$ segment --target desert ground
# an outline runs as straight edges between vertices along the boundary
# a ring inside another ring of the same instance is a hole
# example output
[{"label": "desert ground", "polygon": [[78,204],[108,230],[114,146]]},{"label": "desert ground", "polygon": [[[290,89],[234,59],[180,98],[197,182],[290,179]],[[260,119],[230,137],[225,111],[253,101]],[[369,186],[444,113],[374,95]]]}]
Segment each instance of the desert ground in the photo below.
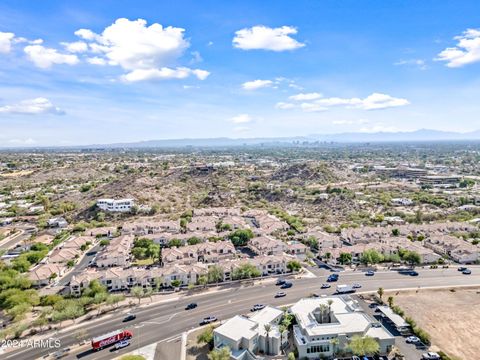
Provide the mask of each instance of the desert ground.
[{"label": "desert ground", "polygon": [[427,331],[431,336],[432,344],[450,356],[460,359],[476,359],[480,357],[478,350],[480,346],[480,288],[470,288],[468,289],[446,290],[428,290],[416,292],[405,292],[394,295],[395,303],[405,311],[406,315],[412,317],[420,327]]}]

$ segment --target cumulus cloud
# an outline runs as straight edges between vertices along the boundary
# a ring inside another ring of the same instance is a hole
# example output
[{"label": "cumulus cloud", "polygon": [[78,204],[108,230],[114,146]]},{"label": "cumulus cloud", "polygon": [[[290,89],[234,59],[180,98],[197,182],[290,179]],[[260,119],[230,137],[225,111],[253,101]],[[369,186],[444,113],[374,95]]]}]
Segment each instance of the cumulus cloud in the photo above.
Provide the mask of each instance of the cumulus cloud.
[{"label": "cumulus cloud", "polygon": [[250,27],[236,31],[235,36],[232,41],[235,48],[246,50],[253,50],[258,49],[276,51],[294,50],[305,46],[305,44],[299,42],[290,36],[297,34],[297,29],[290,26],[284,26],[276,28],[271,28],[261,25]]},{"label": "cumulus cloud", "polygon": [[62,42],[61,44],[65,47],[66,51],[70,52],[71,53],[82,53],[87,51],[88,49],[88,44],[82,41],[77,41],[75,42]]},{"label": "cumulus cloud", "polygon": [[12,43],[16,34],[9,32],[0,32],[0,53],[9,53],[11,50]]},{"label": "cumulus cloud", "polygon": [[253,121],[253,118],[248,114],[240,114],[230,119],[233,123],[238,124],[242,124],[249,123]]},{"label": "cumulus cloud", "polygon": [[28,114],[32,115],[39,114],[53,114],[60,115],[64,114],[64,111],[52,104],[47,98],[39,97],[34,99],[25,100],[15,104],[9,105],[0,106],[0,113],[13,114]]},{"label": "cumulus cloud", "polygon": [[173,66],[190,45],[188,41],[184,36],[184,29],[170,26],[164,27],[156,22],[148,26],[146,21],[142,19],[132,21],[125,18],[119,18],[111,25],[105,28],[101,34],[97,34],[88,29],[79,29],[74,33],[88,43],[89,50],[97,55],[87,60],[90,64],[119,66],[128,72],[121,78],[125,81],[137,81],[157,79],[180,79],[193,75],[203,81],[210,73],[204,70]]},{"label": "cumulus cloud", "polygon": [[37,67],[42,68],[49,68],[55,64],[62,64],[73,65],[77,64],[79,60],[77,56],[73,54],[63,54],[52,48],[48,48],[41,45],[29,45],[24,48],[24,51],[27,55],[30,61],[32,61]]},{"label": "cumulus cloud", "polygon": [[210,73],[208,71],[197,69],[192,69],[184,67],[174,68],[169,68],[165,67],[159,69],[155,68],[145,69],[137,69],[130,72],[122,76],[122,80],[129,82],[135,82],[149,80],[179,79],[183,79],[188,77],[191,75],[195,75],[198,79],[203,80],[207,78]]},{"label": "cumulus cloud", "polygon": [[447,48],[440,52],[435,59],[437,61],[442,61],[446,62],[446,66],[453,68],[463,66],[480,61],[480,29],[468,29],[460,35],[453,38],[458,41],[457,42],[456,46]]},{"label": "cumulus cloud", "polygon": [[273,81],[269,80],[264,80],[256,79],[258,80],[248,81],[242,84],[242,88],[245,90],[256,90],[261,88],[270,87],[273,85]]},{"label": "cumulus cloud", "polygon": [[320,93],[312,92],[314,93],[298,93],[300,94],[290,96],[289,99],[296,101],[306,101],[318,99],[324,96]]},{"label": "cumulus cloud", "polygon": [[282,109],[290,109],[295,107],[307,112],[318,112],[327,110],[332,107],[337,107],[354,108],[366,110],[376,110],[402,106],[408,105],[409,101],[406,99],[393,97],[387,94],[373,93],[365,98],[342,98],[338,97],[322,98],[320,93],[308,93],[306,94],[300,94],[289,97],[291,100],[302,101],[306,101],[299,105],[292,103],[285,103],[281,102],[276,104],[276,107]]}]

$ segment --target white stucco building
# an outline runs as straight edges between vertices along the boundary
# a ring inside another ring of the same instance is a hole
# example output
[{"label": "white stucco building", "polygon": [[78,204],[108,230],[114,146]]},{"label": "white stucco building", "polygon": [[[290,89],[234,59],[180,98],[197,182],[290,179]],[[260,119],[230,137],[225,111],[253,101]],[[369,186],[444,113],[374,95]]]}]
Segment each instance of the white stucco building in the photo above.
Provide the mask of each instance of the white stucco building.
[{"label": "white stucco building", "polygon": [[[380,353],[387,353],[395,344],[395,337],[381,326],[374,326],[375,321],[362,311],[350,297],[311,298],[302,299],[290,308],[297,321],[297,325],[293,327],[294,341],[298,351],[299,359],[315,359],[332,356],[341,349],[345,349],[354,335],[369,336],[377,340],[380,346]],[[334,346],[331,341],[338,338],[338,345]]]},{"label": "white stucco building", "polygon": [[[282,318],[283,314],[282,310],[268,306],[248,318],[247,317],[238,315],[228,320],[223,324],[214,330],[214,346],[217,348],[228,346],[231,351],[231,358],[237,360],[246,360],[257,359],[257,353],[275,355],[280,354],[282,345],[288,341],[288,331],[284,331],[281,335],[278,325]],[[267,335],[265,327],[266,323],[270,325],[270,330]]]},{"label": "white stucco building", "polygon": [[101,209],[105,211],[114,212],[127,212],[131,211],[131,210],[134,205],[134,200],[132,199],[117,199],[119,200],[111,199],[98,199],[97,202],[97,206]]}]

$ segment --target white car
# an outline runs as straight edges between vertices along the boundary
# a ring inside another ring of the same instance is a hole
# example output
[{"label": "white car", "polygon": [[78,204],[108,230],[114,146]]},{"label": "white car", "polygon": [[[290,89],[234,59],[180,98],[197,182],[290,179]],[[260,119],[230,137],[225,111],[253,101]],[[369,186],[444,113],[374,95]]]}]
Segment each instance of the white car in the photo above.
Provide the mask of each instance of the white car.
[{"label": "white car", "polygon": [[422,358],[424,360],[440,360],[441,358],[439,354],[435,352],[434,352],[423,353]]},{"label": "white car", "polygon": [[360,284],[356,283],[352,285],[352,288],[357,289],[362,287]]},{"label": "white car", "polygon": [[414,336],[410,336],[406,338],[406,342],[409,343],[416,343],[420,342],[420,339],[418,337]]},{"label": "white car", "polygon": [[130,346],[130,342],[127,340],[123,340],[121,341],[116,343],[115,345],[115,349],[117,349],[117,350],[128,346],[129,344]]}]

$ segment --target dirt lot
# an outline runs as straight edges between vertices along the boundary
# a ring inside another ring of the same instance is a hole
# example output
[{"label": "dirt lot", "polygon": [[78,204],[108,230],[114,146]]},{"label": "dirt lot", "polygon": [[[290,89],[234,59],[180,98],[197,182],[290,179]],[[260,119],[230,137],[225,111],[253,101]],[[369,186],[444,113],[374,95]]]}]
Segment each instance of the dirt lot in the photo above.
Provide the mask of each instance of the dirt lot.
[{"label": "dirt lot", "polygon": [[413,318],[421,328],[425,329],[431,336],[433,345],[450,356],[462,359],[478,359],[480,356],[478,351],[480,347],[480,288],[474,289],[458,289],[454,292],[447,290],[437,290],[401,293],[394,296],[395,303],[403,309],[407,315]]}]

